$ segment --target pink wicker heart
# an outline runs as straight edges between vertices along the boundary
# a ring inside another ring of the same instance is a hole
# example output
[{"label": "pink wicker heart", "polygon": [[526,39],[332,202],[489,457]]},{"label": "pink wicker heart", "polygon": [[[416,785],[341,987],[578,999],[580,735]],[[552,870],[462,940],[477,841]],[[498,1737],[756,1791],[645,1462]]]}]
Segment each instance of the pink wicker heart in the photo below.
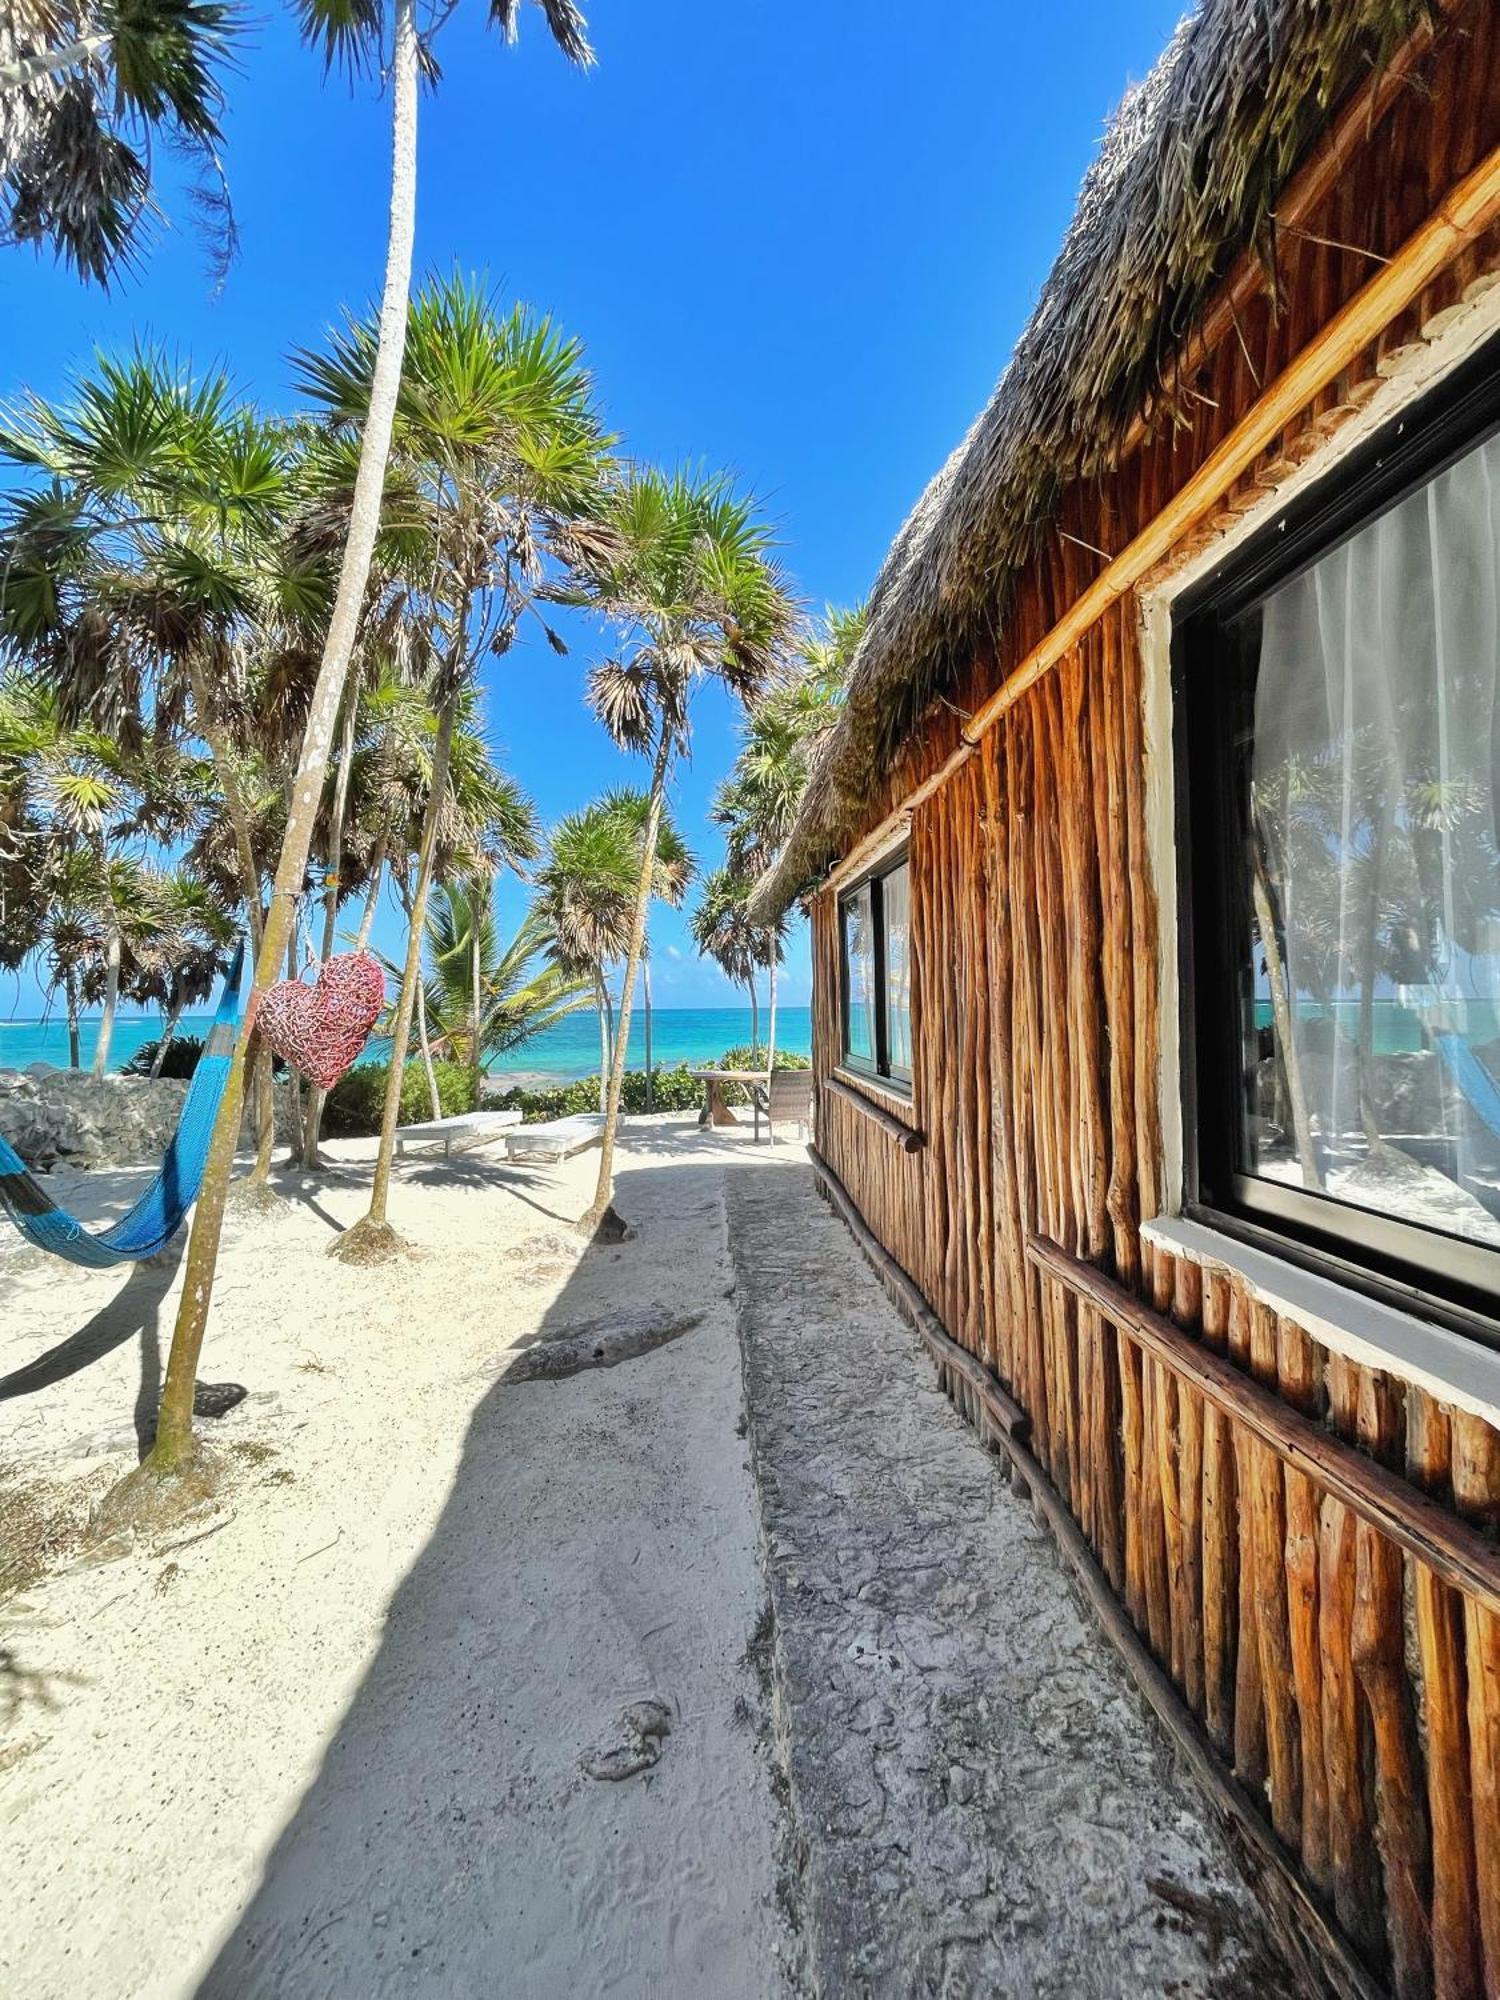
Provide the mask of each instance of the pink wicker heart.
[{"label": "pink wicker heart", "polygon": [[352,1066],[364,1047],[385,1003],[384,975],[378,963],[366,953],[337,956],[326,961],[313,986],[296,980],[282,982],[265,992],[256,1021],[271,1049],[316,1086],[327,1091]]}]

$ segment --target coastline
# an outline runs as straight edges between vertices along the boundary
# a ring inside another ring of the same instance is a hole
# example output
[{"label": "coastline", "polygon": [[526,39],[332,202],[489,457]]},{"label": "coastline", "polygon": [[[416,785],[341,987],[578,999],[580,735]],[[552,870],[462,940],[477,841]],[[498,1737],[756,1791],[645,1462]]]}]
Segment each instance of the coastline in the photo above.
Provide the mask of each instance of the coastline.
[{"label": "coastline", "polygon": [[[591,1011],[570,1016],[519,1047],[489,1061],[485,1074],[503,1088],[550,1089],[599,1073],[598,1021]],[[652,1068],[710,1067],[728,1050],[750,1042],[751,1013],[748,1007],[655,1009],[652,1017]],[[40,1061],[62,1069],[68,1066],[67,1022],[56,1015],[44,1021],[0,1020],[0,1070],[23,1070]],[[108,1073],[118,1073],[137,1048],[157,1037],[162,1027],[159,1015],[118,1016],[115,1026]],[[811,1009],[805,1006],[777,1008],[777,1047],[801,1055],[811,1055]],[[632,1021],[626,1060],[628,1069],[645,1069],[644,1023],[638,1011]],[[98,1026],[97,1016],[80,1022],[81,1066],[90,1065]],[[206,1012],[183,1016],[178,1032],[203,1034],[211,1017]],[[381,1044],[373,1041],[360,1061],[379,1061],[383,1054]],[[761,1039],[766,1037],[766,1010],[760,1014]],[[408,1060],[421,1060],[414,1045]]]}]

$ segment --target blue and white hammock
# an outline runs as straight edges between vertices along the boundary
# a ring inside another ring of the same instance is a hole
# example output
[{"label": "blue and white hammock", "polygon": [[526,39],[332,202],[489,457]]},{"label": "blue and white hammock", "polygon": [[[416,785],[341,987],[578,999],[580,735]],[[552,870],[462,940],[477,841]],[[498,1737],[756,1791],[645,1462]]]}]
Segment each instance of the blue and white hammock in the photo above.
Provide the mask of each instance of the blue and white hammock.
[{"label": "blue and white hammock", "polygon": [[212,1132],[228,1078],[240,1020],[239,988],[245,947],[241,940],[229,970],[215,1020],[192,1079],[181,1116],[159,1172],[126,1214],[110,1227],[93,1234],[58,1205],[9,1144],[0,1135],[0,1202],[23,1234],[38,1247],[82,1268],[105,1268],[149,1258],[169,1244],[198,1195],[206,1165]]}]

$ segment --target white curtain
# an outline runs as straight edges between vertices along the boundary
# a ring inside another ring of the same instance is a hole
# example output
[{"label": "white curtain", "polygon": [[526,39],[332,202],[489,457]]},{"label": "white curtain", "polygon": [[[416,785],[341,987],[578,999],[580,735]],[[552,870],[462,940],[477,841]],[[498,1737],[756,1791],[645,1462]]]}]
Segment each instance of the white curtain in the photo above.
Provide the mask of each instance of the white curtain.
[{"label": "white curtain", "polygon": [[[1500,1241],[1500,1098],[1500,956],[1500,899],[1496,807],[1500,738],[1500,438],[1481,445],[1279,590],[1263,605],[1252,746],[1252,868],[1259,867],[1274,936],[1255,939],[1257,1021],[1265,1040],[1280,960],[1296,1043],[1295,1079],[1278,1067],[1275,1105],[1263,1093],[1249,1133],[1257,1170],[1321,1186],[1325,1192],[1465,1235]],[[1294,1085],[1306,1108],[1298,1134]]]}]

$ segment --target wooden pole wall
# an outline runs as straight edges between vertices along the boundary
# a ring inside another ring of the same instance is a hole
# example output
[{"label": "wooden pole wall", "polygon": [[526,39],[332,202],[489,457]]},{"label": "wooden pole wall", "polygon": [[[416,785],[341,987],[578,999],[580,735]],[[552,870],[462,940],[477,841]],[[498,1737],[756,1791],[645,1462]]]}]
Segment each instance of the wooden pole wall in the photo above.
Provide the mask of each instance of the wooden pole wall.
[{"label": "wooden pole wall", "polygon": [[[951,1337],[996,1377],[1031,1420],[1031,1446],[1129,1618],[1310,1889],[1375,1978],[1401,2000],[1500,2000],[1500,1618],[1323,1488],[1318,1478],[1207,1400],[1192,1378],[1026,1255],[1040,1237],[1109,1274],[1215,1356],[1487,1531],[1500,1526],[1500,1435],[1378,1371],[1356,1367],[1253,1299],[1240,1281],[1150,1248],[1140,1226],[1163,1207],[1160,939],[1148,833],[1140,604],[1133,595],[1112,604],[1051,673],[1027,690],[911,818],[914,1094],[900,1114],[925,1140],[908,1152],[863,1112],[858,1079],[819,1093],[817,1145],[878,1240],[917,1286]],[[1294,351],[1356,288],[1372,252],[1388,251],[1495,140],[1500,117],[1500,45],[1493,8],[1475,6],[1435,47],[1413,89],[1398,94],[1301,236],[1279,245],[1279,295],[1245,307],[1181,393],[1180,427],[1146,437],[1117,473],[1064,495],[1061,526],[1106,551],[1147,523]],[[1465,252],[1225,498],[1222,513],[1178,558],[1253,504],[1367,400],[1383,374],[1500,267],[1494,233]],[[1099,563],[1075,543],[1051,535],[1015,590],[1002,657],[978,653],[963,706],[975,707],[1084,589]],[[838,1067],[840,973],[836,898],[813,902],[815,1073],[825,1083]],[[941,711],[870,806],[871,823],[951,752],[960,719]]]}]

